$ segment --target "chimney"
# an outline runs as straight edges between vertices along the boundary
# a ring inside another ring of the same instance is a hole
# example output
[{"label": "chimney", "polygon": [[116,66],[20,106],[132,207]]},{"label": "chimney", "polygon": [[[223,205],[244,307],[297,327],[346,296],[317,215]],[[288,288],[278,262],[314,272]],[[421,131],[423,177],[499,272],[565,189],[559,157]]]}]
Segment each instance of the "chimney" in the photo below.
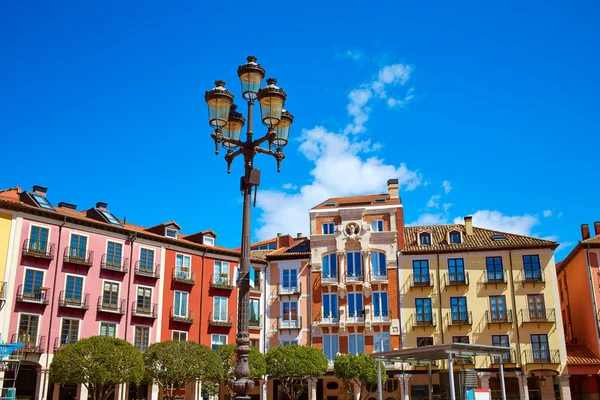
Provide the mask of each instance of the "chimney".
[{"label": "chimney", "polygon": [[47,189],[47,188],[41,186],[35,185],[33,187],[33,192],[36,194],[40,195],[45,198],[46,197]]},{"label": "chimney", "polygon": [[594,221],[594,228],[595,234],[596,236],[600,235],[600,221],[596,221],[595,223]]},{"label": "chimney", "polygon": [[76,210],[76,205],[64,202],[59,202],[58,205],[58,207],[63,208],[74,210]]},{"label": "chimney", "polygon": [[303,236],[302,237],[302,232],[298,232],[297,234],[297,238],[302,238]]},{"label": "chimney", "polygon": [[473,233],[472,216],[465,216],[464,218],[465,230],[467,235],[472,235]]},{"label": "chimney", "polygon": [[399,198],[399,190],[398,179],[390,179],[387,181],[388,191],[389,196],[390,194],[390,199],[395,199]]},{"label": "chimney", "polygon": [[280,237],[282,234],[283,233],[277,233],[277,237]]},{"label": "chimney", "polygon": [[101,210],[105,211],[107,207],[107,203],[101,202],[97,202],[96,204],[96,208]]},{"label": "chimney", "polygon": [[581,228],[582,240],[585,240],[590,238],[590,233],[588,224],[581,224]]}]

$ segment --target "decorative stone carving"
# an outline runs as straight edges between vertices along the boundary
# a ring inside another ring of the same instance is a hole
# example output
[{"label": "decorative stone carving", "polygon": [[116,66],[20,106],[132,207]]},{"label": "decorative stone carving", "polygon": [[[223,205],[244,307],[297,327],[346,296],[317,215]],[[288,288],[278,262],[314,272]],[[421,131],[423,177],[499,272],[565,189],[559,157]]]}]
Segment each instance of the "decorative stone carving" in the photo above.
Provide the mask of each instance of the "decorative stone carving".
[{"label": "decorative stone carving", "polygon": [[338,284],[338,294],[341,299],[344,299],[346,295],[346,287],[343,283],[339,283],[341,284]]},{"label": "decorative stone carving", "polygon": [[370,283],[364,282],[366,283],[363,283],[362,291],[364,296],[368,298],[369,298],[372,292],[372,288]]},{"label": "decorative stone carving", "polygon": [[313,263],[312,266],[312,271],[315,272],[321,272],[322,270],[322,264],[320,263]]},{"label": "decorative stone carving", "polygon": [[353,240],[358,240],[359,238],[360,230],[361,230],[359,225],[355,222],[351,222],[346,225],[344,232],[346,237],[346,239]]}]

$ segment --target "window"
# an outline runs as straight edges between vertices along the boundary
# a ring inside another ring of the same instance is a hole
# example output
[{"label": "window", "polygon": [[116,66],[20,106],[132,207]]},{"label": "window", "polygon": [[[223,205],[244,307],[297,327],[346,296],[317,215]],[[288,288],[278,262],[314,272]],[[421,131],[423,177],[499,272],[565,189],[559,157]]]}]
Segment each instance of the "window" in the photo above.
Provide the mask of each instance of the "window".
[{"label": "window", "polygon": [[276,242],[272,242],[267,244],[255,246],[251,247],[251,250],[273,250],[277,249],[277,247]]},{"label": "window", "polygon": [[176,256],[176,273],[177,277],[186,279],[190,278],[191,257],[186,255],[178,254]]},{"label": "window", "polygon": [[75,319],[69,319],[65,318],[62,322],[61,333],[61,341],[60,345],[65,345],[75,343],[78,339],[79,325],[80,321]]},{"label": "window", "polygon": [[229,274],[230,266],[229,262],[215,261],[214,264],[214,283],[226,285],[230,285],[230,279]]},{"label": "window", "polygon": [[458,259],[448,259],[447,264],[448,262],[449,281],[454,284],[459,283],[466,283],[466,278],[464,266],[464,260],[461,258]]},{"label": "window", "polygon": [[388,351],[390,350],[390,334],[388,333],[374,333],[373,337],[374,339],[374,346],[375,352]]},{"label": "window", "polygon": [[451,231],[449,234],[450,243],[453,244],[460,244],[461,242],[461,237],[460,232],[455,231]]},{"label": "window", "polygon": [[337,278],[337,254],[333,253],[323,257],[322,262],[322,278]]},{"label": "window", "polygon": [[177,238],[177,230],[167,228],[166,231],[166,236],[172,238]]},{"label": "window", "polygon": [[259,339],[251,339],[250,342],[250,346],[254,348],[259,349],[259,341],[260,343]]},{"label": "window", "polygon": [[450,297],[451,309],[451,318],[453,323],[468,323],[469,321],[467,307],[467,301],[466,297]]},{"label": "window", "polygon": [[23,296],[29,298],[34,299],[41,300],[45,299],[45,294],[40,289],[43,283],[44,272],[35,270],[27,269],[25,273],[25,277],[23,289]]},{"label": "window", "polygon": [[297,340],[294,340],[290,341],[282,341],[281,344],[283,346],[294,345],[298,345],[298,341]]},{"label": "window", "polygon": [[348,317],[351,319],[360,318],[364,317],[363,296],[361,291],[357,293],[348,293],[347,297],[348,311]]},{"label": "window", "polygon": [[106,264],[114,266],[121,267],[123,245],[120,243],[110,242],[109,240],[107,247]]},{"label": "window", "polygon": [[419,243],[422,245],[430,245],[431,243],[431,234],[429,233],[421,233],[419,236]]},{"label": "window", "polygon": [[386,277],[387,275],[386,257],[385,253],[379,252],[371,252],[371,271],[372,275],[380,277]]},{"label": "window", "polygon": [[298,302],[281,302],[282,310],[282,318],[284,325],[288,325],[295,326],[298,319]]},{"label": "window", "polygon": [[490,322],[507,322],[507,317],[505,296],[490,296],[490,313],[491,317]]},{"label": "window", "polygon": [[152,289],[143,287],[138,287],[137,294],[137,311],[140,312],[150,313],[152,305],[151,306],[151,301]]},{"label": "window", "polygon": [[31,226],[31,229],[29,243],[29,251],[35,251],[43,253],[47,251],[48,238],[49,234],[49,230],[50,229],[36,226]]},{"label": "window", "polygon": [[188,296],[189,296],[188,292],[179,291],[175,291],[174,296],[174,304],[173,315],[179,317],[187,317],[188,309]]},{"label": "window", "polygon": [[172,334],[172,340],[175,341],[187,341],[187,332],[183,331],[173,331]]},{"label": "window", "polygon": [[216,321],[227,321],[227,297],[214,297],[213,320]]},{"label": "window", "polygon": [[524,267],[525,275],[525,280],[532,282],[538,282],[542,281],[542,274],[540,262],[538,255],[524,255],[523,258]]},{"label": "window", "polygon": [[101,322],[100,331],[100,336],[108,336],[114,338],[116,337],[116,325],[115,323]]},{"label": "window", "polygon": [[550,362],[550,353],[548,345],[548,339],[546,334],[532,334],[531,336],[533,361],[537,363]]},{"label": "window", "polygon": [[364,334],[349,334],[348,337],[349,349],[349,353],[352,354],[358,355],[360,353],[365,353]]},{"label": "window", "polygon": [[372,295],[372,302],[374,311],[373,314],[374,318],[383,319],[389,317],[388,300],[388,292],[374,292]]},{"label": "window", "polygon": [[417,337],[416,341],[417,345],[417,347],[432,346],[433,344],[433,338],[431,337]]},{"label": "window", "polygon": [[384,227],[383,220],[377,220],[371,222],[371,231],[374,232],[380,232],[384,231]]},{"label": "window", "polygon": [[452,343],[456,343],[469,344],[469,337],[467,336],[453,336],[452,339]]},{"label": "window", "polygon": [[486,257],[486,270],[488,279],[487,280],[488,283],[500,283],[504,282],[504,277],[502,259],[501,257]]},{"label": "window", "polygon": [[546,321],[546,316],[545,309],[544,298],[542,294],[536,294],[532,295],[527,295],[529,315],[531,321]]},{"label": "window", "polygon": [[416,315],[416,319],[417,325],[430,325],[433,321],[431,299],[429,298],[416,298],[415,301]]},{"label": "window", "polygon": [[214,246],[215,242],[215,239],[212,237],[205,236],[204,238],[203,236],[203,244],[211,246]]},{"label": "window", "polygon": [[330,334],[323,334],[323,352],[329,361],[333,361],[335,357],[339,351],[339,340],[338,335]]},{"label": "window", "polygon": [[72,234],[70,244],[70,258],[76,258],[84,260],[86,259],[87,241],[87,237],[75,234]]},{"label": "window", "polygon": [[139,268],[141,271],[148,272],[152,273],[154,270],[154,254],[155,256],[154,250],[149,249],[141,248],[140,253],[140,259]]},{"label": "window", "polygon": [[102,306],[103,308],[118,309],[119,305],[119,284],[111,282],[105,282],[104,284]]},{"label": "window", "polygon": [[323,223],[322,226],[322,234],[326,235],[330,234],[334,234],[335,228],[335,224],[332,222],[328,222],[330,223]]},{"label": "window", "polygon": [[[249,281],[251,288],[259,288],[260,290],[260,271],[258,271],[253,267],[251,265],[249,272]],[[239,274],[239,268],[235,271]]]},{"label": "window", "polygon": [[22,343],[27,347],[31,347],[38,346],[37,336],[39,323],[39,316],[37,315],[21,314],[20,319],[18,330],[18,341]]},{"label": "window", "polygon": [[83,277],[73,276],[68,275],[66,279],[66,288],[64,294],[64,301],[68,304],[81,305],[82,301]]},{"label": "window", "polygon": [[418,286],[425,286],[430,284],[430,280],[429,267],[428,260],[413,260],[413,276],[414,284]]},{"label": "window", "polygon": [[134,345],[141,351],[145,351],[149,346],[149,342],[150,328],[146,326],[136,326],[135,329]]},{"label": "window", "polygon": [[332,294],[323,294],[323,315],[324,319],[338,319],[338,297],[336,292]]},{"label": "window", "polygon": [[249,310],[249,315],[250,325],[252,326],[256,326],[259,324],[260,320],[260,300],[258,299],[250,299]]},{"label": "window", "polygon": [[[493,346],[504,347],[510,347],[509,339],[509,335],[492,335],[492,344]],[[506,362],[510,362],[511,358],[511,353],[507,353],[503,355],[503,361]],[[499,358],[497,357],[493,357],[497,360]]]},{"label": "window", "polygon": [[31,193],[31,195],[40,207],[49,210],[54,211],[54,209],[47,200],[46,198],[38,194]]},{"label": "window", "polygon": [[353,277],[355,278],[362,277],[362,267],[361,252],[347,252],[347,277],[351,278]]},{"label": "window", "polygon": [[288,289],[296,289],[298,286],[297,276],[298,272],[297,269],[286,269],[282,270],[282,284],[283,288]]},{"label": "window", "polygon": [[211,340],[211,346],[213,350],[218,350],[221,345],[223,345],[227,344],[227,335],[217,334],[213,334]]},{"label": "window", "polygon": [[108,211],[106,210],[98,210],[102,215],[110,224],[117,225],[121,225],[121,224],[118,219],[114,217],[114,215]]}]

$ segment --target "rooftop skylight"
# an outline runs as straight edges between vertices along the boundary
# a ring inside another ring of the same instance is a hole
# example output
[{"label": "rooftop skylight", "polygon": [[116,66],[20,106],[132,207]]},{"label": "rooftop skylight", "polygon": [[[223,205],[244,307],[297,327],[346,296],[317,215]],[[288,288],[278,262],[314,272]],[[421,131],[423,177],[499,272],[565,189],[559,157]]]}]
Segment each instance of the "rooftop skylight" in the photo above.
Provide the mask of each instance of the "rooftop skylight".
[{"label": "rooftop skylight", "polygon": [[497,241],[507,240],[507,237],[503,234],[492,234],[491,237],[492,240]]},{"label": "rooftop skylight", "polygon": [[112,215],[109,211],[103,210],[98,210],[103,216],[110,224],[117,225],[121,226],[122,225],[119,220]]},{"label": "rooftop skylight", "polygon": [[47,200],[46,198],[38,194],[31,193],[31,195],[38,205],[41,208],[49,210],[54,211],[54,209]]}]

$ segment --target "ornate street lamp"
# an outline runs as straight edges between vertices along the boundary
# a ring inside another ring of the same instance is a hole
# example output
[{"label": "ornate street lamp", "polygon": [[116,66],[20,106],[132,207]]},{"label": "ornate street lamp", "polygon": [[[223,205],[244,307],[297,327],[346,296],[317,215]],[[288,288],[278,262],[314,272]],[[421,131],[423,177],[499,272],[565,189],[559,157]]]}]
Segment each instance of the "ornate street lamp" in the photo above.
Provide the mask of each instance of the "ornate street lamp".
[{"label": "ornate street lamp", "polygon": [[[250,253],[251,195],[253,187],[258,187],[260,183],[260,170],[253,168],[253,159],[258,152],[272,156],[277,160],[277,169],[279,173],[281,161],[285,158],[282,149],[288,142],[290,127],[293,121],[293,115],[283,109],[287,94],[276,85],[277,81],[272,78],[267,79],[267,87],[260,87],[266,71],[257,62],[256,56],[247,56],[247,63],[239,67],[237,72],[241,82],[243,99],[247,100],[248,110],[248,121],[245,141],[240,139],[241,131],[246,121],[233,102],[234,96],[225,87],[225,81],[215,81],[216,87],[206,92],[205,97],[209,112],[209,124],[214,130],[211,136],[215,142],[216,150],[214,154],[218,154],[220,143],[227,151],[225,158],[229,174],[232,162],[237,156],[242,155],[244,159],[244,175],[241,179],[241,190],[244,196],[241,256],[239,267],[239,295],[235,379],[229,382],[230,387],[235,394],[234,400],[250,399],[248,393],[254,385],[253,380],[248,379],[250,373],[248,359],[250,348],[249,329]],[[259,100],[261,111],[261,121],[267,128],[266,134],[255,140],[253,136],[254,100]],[[262,147],[263,143],[268,143],[268,148]]]}]

